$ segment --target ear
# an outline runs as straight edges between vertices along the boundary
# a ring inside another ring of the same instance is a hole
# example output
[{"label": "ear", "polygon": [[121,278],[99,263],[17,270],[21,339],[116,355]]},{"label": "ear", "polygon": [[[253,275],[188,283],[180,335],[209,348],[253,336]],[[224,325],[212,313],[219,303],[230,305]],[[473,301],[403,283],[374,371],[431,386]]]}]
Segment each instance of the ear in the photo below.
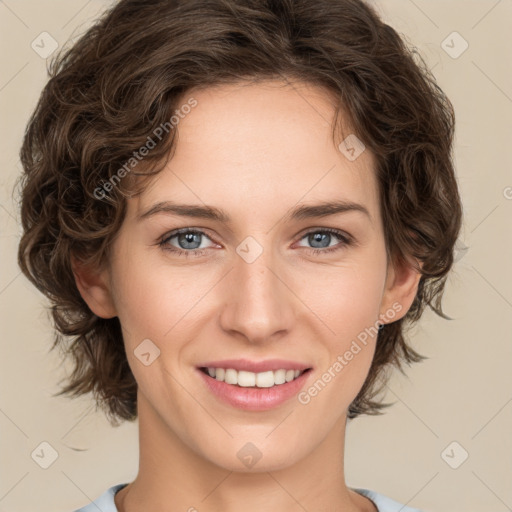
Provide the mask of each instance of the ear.
[{"label": "ear", "polygon": [[[391,323],[405,316],[415,299],[422,274],[416,270],[411,262],[394,263],[390,260],[388,265],[388,269],[386,281],[379,317],[381,323]],[[393,310],[393,316],[390,317],[389,310]],[[422,262],[417,261],[420,268],[422,268]]]},{"label": "ear", "polygon": [[71,263],[76,285],[82,297],[93,313],[99,317],[107,319],[112,318],[117,316],[112,295],[108,271],[107,269],[99,271],[78,261],[74,256],[71,256]]}]

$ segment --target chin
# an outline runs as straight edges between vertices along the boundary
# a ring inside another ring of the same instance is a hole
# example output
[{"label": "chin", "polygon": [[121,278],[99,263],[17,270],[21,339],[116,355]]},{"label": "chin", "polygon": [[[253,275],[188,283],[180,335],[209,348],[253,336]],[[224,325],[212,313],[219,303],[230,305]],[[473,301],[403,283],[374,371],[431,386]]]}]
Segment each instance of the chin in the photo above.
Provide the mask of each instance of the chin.
[{"label": "chin", "polygon": [[218,447],[222,450],[217,453],[203,453],[203,456],[208,459],[214,464],[226,470],[239,473],[260,473],[272,471],[279,471],[291,466],[300,460],[301,456],[306,455],[297,450],[297,445],[291,442],[289,446],[285,446],[276,436],[276,442],[274,443],[264,438],[269,434],[267,432],[259,444],[257,438],[253,437],[254,441],[244,440],[243,441],[230,439],[228,443]]}]

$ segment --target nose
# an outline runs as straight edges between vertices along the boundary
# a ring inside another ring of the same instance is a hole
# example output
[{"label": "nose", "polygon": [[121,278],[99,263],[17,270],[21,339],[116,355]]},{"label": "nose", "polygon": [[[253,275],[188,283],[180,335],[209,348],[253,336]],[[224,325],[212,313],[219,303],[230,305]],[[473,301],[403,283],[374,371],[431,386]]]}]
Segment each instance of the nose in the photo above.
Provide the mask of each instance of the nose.
[{"label": "nose", "polygon": [[232,336],[236,336],[254,344],[262,344],[274,341],[288,332],[295,323],[297,307],[300,303],[290,286],[291,277],[286,271],[284,265],[279,265],[277,261],[273,258],[270,250],[264,250],[252,263],[237,254],[234,260],[234,267],[223,282],[223,293],[226,298],[220,318],[221,327]]}]

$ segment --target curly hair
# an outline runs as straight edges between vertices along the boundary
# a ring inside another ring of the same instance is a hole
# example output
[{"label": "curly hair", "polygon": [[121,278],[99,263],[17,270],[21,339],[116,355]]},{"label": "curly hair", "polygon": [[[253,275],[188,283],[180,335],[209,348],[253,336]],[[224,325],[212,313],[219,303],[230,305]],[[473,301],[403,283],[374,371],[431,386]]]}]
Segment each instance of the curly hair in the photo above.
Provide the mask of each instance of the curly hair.
[{"label": "curly hair", "polygon": [[388,369],[427,359],[407,344],[405,330],[419,320],[427,304],[438,316],[450,319],[442,310],[441,301],[447,276],[454,262],[453,251],[462,221],[462,207],[453,167],[452,152],[455,118],[452,106],[418,52],[381,19],[374,8],[360,0],[121,0],[106,11],[71,47],[62,49],[49,64],[49,80],[29,121],[19,155],[24,169],[19,179],[22,232],[17,259],[24,274],[50,301],[55,331],[54,346],[75,363],[59,394],[76,396],[92,392],[97,406],[102,408],[112,424],[137,419],[137,384],[127,361],[119,318],[103,319],[92,313],[77,289],[71,264],[72,254],[82,263],[100,268],[108,264],[109,250],[126,213],[126,197],[143,191],[144,178],[159,172],[176,147],[176,130],[169,130],[130,175],[111,188],[107,185],[117,171],[141,148],[194,88],[266,79],[296,80],[325,88],[337,101],[333,132],[341,111],[353,132],[375,156],[386,249],[393,262],[413,265],[421,275],[414,303],[403,318],[385,325],[378,335],[375,354],[366,380],[348,410],[348,419],[363,414],[382,414],[380,410],[390,405],[375,399],[388,379]]}]

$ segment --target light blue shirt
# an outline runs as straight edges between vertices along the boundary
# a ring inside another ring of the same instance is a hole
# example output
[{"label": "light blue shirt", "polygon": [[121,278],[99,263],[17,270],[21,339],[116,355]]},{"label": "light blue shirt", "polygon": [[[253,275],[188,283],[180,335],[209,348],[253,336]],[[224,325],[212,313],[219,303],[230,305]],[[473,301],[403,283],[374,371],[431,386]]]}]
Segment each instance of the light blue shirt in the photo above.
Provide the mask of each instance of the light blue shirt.
[{"label": "light blue shirt", "polygon": [[[379,512],[422,512],[418,509],[416,509],[405,506],[383,495],[370,490],[357,488],[351,488],[351,489],[373,501]],[[110,488],[93,502],[73,512],[118,512],[114,500],[114,495],[120,490],[128,484],[119,484]]]}]

